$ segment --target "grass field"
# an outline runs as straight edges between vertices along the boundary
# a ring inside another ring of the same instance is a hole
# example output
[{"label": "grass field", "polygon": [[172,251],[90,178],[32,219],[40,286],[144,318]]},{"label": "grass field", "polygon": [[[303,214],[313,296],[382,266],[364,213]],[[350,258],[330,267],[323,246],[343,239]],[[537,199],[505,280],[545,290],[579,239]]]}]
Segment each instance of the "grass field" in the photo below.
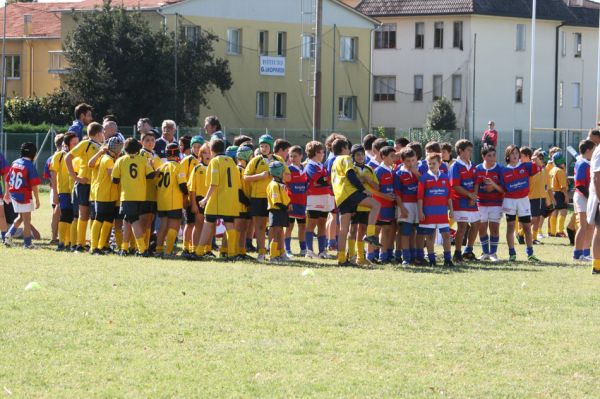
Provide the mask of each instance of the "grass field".
[{"label": "grass field", "polygon": [[[570,261],[570,248],[557,238],[535,248],[543,265],[470,264],[451,271],[431,268],[384,268],[379,270],[337,269],[332,261],[324,265],[302,261],[290,266],[191,262],[65,254],[43,249],[35,251],[0,248],[0,396],[62,398],[89,397],[325,397],[329,398],[350,397],[527,397],[542,398],[599,397],[600,346],[597,341],[600,322],[600,278],[591,275],[589,265],[573,266]],[[37,211],[33,221],[47,233],[48,210]],[[39,282],[40,289],[24,290],[31,281]],[[304,269],[314,268],[314,276],[303,276]],[[526,258],[521,246],[518,257]],[[500,255],[508,257],[504,245]]]}]

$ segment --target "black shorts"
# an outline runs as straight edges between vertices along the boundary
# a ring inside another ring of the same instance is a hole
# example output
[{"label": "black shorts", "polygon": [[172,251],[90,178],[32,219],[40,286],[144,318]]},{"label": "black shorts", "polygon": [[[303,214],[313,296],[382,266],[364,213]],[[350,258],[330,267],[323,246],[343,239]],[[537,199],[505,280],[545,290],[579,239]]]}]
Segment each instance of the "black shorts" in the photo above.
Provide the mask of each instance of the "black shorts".
[{"label": "black shorts", "polygon": [[352,217],[351,222],[351,224],[362,224],[366,225],[368,224],[369,212],[361,211],[360,212],[356,212]]},{"label": "black shorts", "polygon": [[249,220],[251,219],[250,213],[248,212],[240,212],[239,216],[236,218],[240,219]]},{"label": "black shorts", "polygon": [[[194,224],[195,222],[195,215],[192,211],[191,207],[188,207],[183,210],[183,215],[185,224]],[[181,214],[180,212],[180,216],[181,218]]]},{"label": "black shorts", "polygon": [[211,223],[216,223],[218,219],[222,219],[224,223],[233,223],[235,218],[236,217],[230,216],[210,215],[205,215],[205,221]]},{"label": "black shorts", "polygon": [[536,217],[545,216],[546,212],[546,205],[545,198],[538,198],[534,199],[530,199],[531,216]]},{"label": "black shorts", "polygon": [[79,206],[89,206],[90,188],[90,184],[76,183],[74,187],[74,202]]},{"label": "black shorts", "polygon": [[340,214],[355,213],[358,206],[367,196],[364,192],[356,191],[348,197],[340,204],[338,205],[338,209]]},{"label": "black shorts", "polygon": [[162,211],[158,211],[158,215],[160,218],[164,218],[180,220],[181,218],[181,214],[182,214],[180,209],[175,209],[177,210]]},{"label": "black shorts", "polygon": [[600,228],[600,211],[597,209],[596,211],[594,220],[595,226]]},{"label": "black shorts", "polygon": [[[115,211],[115,202],[105,202],[95,201],[94,206],[95,216],[96,220],[103,222],[113,222],[115,215],[114,209]],[[92,209],[90,206],[90,210]]]},{"label": "black shorts", "polygon": [[298,225],[299,225],[307,223],[305,218],[299,218],[289,217],[289,225],[293,225],[295,221]]},{"label": "black shorts", "polygon": [[139,216],[141,215],[142,205],[145,201],[123,201],[121,204],[120,211],[123,215],[125,220],[130,223],[133,223],[139,220]]},{"label": "black shorts", "polygon": [[250,198],[250,215],[253,217],[269,217],[268,207],[268,203],[266,198]]},{"label": "black shorts", "polygon": [[155,214],[157,211],[157,202],[155,201],[143,201],[141,206],[140,215],[151,214]]},{"label": "black shorts", "polygon": [[558,210],[567,209],[567,205],[564,193],[562,192],[555,192],[553,193],[556,204],[554,209]]},{"label": "black shorts", "polygon": [[327,218],[328,214],[328,212],[312,210],[308,210],[307,212],[307,216],[312,219],[325,218]]},{"label": "black shorts", "polygon": [[378,220],[376,223],[377,226],[388,226],[392,224],[392,221],[388,221]]},{"label": "black shorts", "polygon": [[121,211],[119,206],[115,206],[114,209],[114,219],[117,220],[121,221],[124,219],[124,215]]},{"label": "black shorts", "polygon": [[286,210],[270,210],[269,213],[269,227],[288,227],[289,225],[289,216]]}]

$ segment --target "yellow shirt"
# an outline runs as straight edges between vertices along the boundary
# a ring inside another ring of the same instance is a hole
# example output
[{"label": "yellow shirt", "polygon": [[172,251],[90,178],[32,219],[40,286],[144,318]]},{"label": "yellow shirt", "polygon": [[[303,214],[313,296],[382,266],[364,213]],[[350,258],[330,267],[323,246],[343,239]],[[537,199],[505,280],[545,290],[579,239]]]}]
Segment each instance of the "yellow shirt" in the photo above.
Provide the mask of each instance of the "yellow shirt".
[{"label": "yellow shirt", "polygon": [[[163,163],[159,156],[155,152],[142,149],[139,154],[145,157],[145,158],[150,160],[150,164],[153,170],[157,170]],[[152,184],[146,184],[146,194],[145,201],[157,202],[157,198],[156,185]]]},{"label": "yellow shirt", "polygon": [[552,191],[556,192],[561,191],[568,187],[567,177],[565,170],[559,167],[555,167],[550,170],[551,180],[551,187]]},{"label": "yellow shirt", "polygon": [[350,155],[336,156],[336,158],[332,166],[332,170],[331,174],[332,180],[332,186],[334,193],[335,201],[338,206],[344,202],[349,196],[358,191],[358,190],[349,180],[346,175],[348,171],[354,169],[353,161]]},{"label": "yellow shirt", "polygon": [[147,176],[153,172],[148,165],[148,160],[142,155],[136,154],[134,155],[126,155],[119,158],[114,165],[112,172],[112,177],[120,180],[120,201],[145,201],[146,195]]},{"label": "yellow shirt", "polygon": [[285,185],[274,180],[272,180],[267,187],[267,192],[268,210],[281,210],[280,206],[277,204],[281,204],[287,207],[290,203],[290,198],[285,187]]},{"label": "yellow shirt", "polygon": [[90,198],[89,196],[90,201],[96,201],[96,193],[98,189],[99,179],[99,169],[98,167],[100,163],[101,157],[96,159],[95,163],[90,167],[91,173],[90,183],[91,187],[90,190]]},{"label": "yellow shirt", "polygon": [[181,160],[180,163],[182,166],[182,170],[185,175],[187,181],[193,172],[194,168],[198,165],[199,161],[194,155],[190,154]]},{"label": "yellow shirt", "polygon": [[115,164],[115,160],[108,154],[104,154],[101,158],[97,167],[97,184],[93,185],[91,188],[97,202],[116,202],[119,198],[119,187],[112,183],[112,170]]},{"label": "yellow shirt", "polygon": [[240,177],[237,167],[232,158],[224,155],[218,155],[210,161],[207,171],[207,182],[208,186],[217,186],[208,200],[205,210],[205,215],[231,216],[235,217],[239,216],[239,191],[241,186]]},{"label": "yellow shirt", "polygon": [[70,176],[64,159],[66,155],[66,151],[59,151],[54,154],[50,166],[50,170],[56,174],[57,182],[58,194],[69,194],[72,192],[74,183]]},{"label": "yellow shirt", "polygon": [[547,197],[547,183],[548,179],[546,170],[544,167],[540,172],[529,178],[529,185],[530,189],[529,196],[530,199],[538,199]]},{"label": "yellow shirt", "polygon": [[[249,182],[244,181],[243,177],[245,174],[245,168],[244,168],[239,165],[238,164],[238,169],[240,173],[241,189],[245,196],[249,199],[251,196],[251,183]],[[249,210],[248,206],[241,203],[240,204],[240,213],[244,212],[248,212]]]},{"label": "yellow shirt", "polygon": [[[245,175],[249,176],[259,174],[269,170],[268,165],[274,161],[280,161],[284,166],[284,174],[290,174],[289,168],[282,158],[273,154],[271,160],[261,155],[252,158],[246,167],[245,171]],[[251,189],[250,193],[252,198],[267,198],[266,188],[272,179],[269,175],[269,177],[256,181],[251,182]]]},{"label": "yellow shirt", "polygon": [[182,210],[184,201],[183,194],[180,187],[180,184],[186,184],[185,174],[183,171],[182,165],[175,161],[168,161],[160,166],[157,171],[157,175],[155,178],[157,189],[157,209],[161,211]]},{"label": "yellow shirt", "polygon": [[[354,169],[358,177],[362,177],[370,181],[375,184],[379,184],[376,176],[373,169],[369,165],[364,165],[361,167],[357,165],[354,165]],[[363,206],[357,206],[357,212],[369,212],[370,208]],[[366,190],[373,193],[373,189],[368,184],[364,184]]]},{"label": "yellow shirt", "polygon": [[87,179],[91,181],[91,170],[88,166],[88,162],[97,152],[100,148],[100,144],[92,140],[87,139],[82,141],[75,147],[69,152],[75,159],[80,158],[80,165],[78,173],[78,177]]},{"label": "yellow shirt", "polygon": [[193,170],[188,180],[188,190],[195,193],[196,197],[200,197],[204,198],[208,190],[207,180],[206,175],[207,170],[207,166],[200,162]]}]

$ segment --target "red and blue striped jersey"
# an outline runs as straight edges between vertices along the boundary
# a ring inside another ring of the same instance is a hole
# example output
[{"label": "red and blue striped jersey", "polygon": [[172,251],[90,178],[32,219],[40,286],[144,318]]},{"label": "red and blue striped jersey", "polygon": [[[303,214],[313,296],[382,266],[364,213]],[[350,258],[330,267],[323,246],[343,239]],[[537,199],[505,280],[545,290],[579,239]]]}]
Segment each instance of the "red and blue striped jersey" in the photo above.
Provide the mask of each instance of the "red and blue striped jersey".
[{"label": "red and blue striped jersey", "polygon": [[[379,191],[384,194],[393,195],[394,191],[394,174],[391,168],[382,163],[375,170],[375,174],[379,182]],[[390,221],[395,219],[395,201],[382,198],[375,193],[375,198],[381,205],[381,209],[379,215],[378,220],[383,221]]]},{"label": "red and blue striped jersey", "polygon": [[[590,174],[590,161],[583,158],[577,159],[574,169],[575,183],[575,187],[579,186],[588,187],[589,189],[591,179]],[[577,189],[578,192],[582,193]]]},{"label": "red and blue striped jersey", "polygon": [[0,153],[0,201],[2,200],[2,196],[4,193],[3,189],[4,187],[5,176],[7,175],[10,168],[10,166],[6,159],[2,153]]},{"label": "red and blue striped jersey", "polygon": [[[426,159],[421,159],[419,162],[418,166],[418,170],[421,175],[426,174],[429,169]],[[440,166],[440,171],[447,174],[450,172],[446,163],[442,162]]]},{"label": "red and blue striped jersey", "polygon": [[43,179],[46,180],[50,180],[51,176],[50,175],[50,165],[54,156],[54,153],[53,155],[49,157],[46,161],[44,165]]},{"label": "red and blue striped jersey", "polygon": [[486,179],[490,179],[499,186],[503,187],[502,176],[503,167],[496,163],[491,169],[486,169],[483,163],[478,165],[475,170],[475,184],[480,186],[477,195],[478,206],[483,207],[487,207],[502,206],[504,194],[494,189],[493,191],[489,192],[484,189],[487,187]]},{"label": "red and blue striped jersey", "polygon": [[470,199],[466,196],[461,194],[456,191],[455,187],[459,186],[470,192],[475,192],[475,167],[472,163],[466,164],[460,159],[457,159],[451,166],[449,171],[452,187],[452,205],[454,211],[477,211],[477,204],[469,205]]},{"label": "red and blue striped jersey", "polygon": [[291,179],[285,184],[290,198],[291,210],[289,213],[290,216],[296,218],[304,218],[306,213],[307,193],[307,185],[308,177],[302,166],[289,165],[289,169],[291,174]]},{"label": "red and blue striped jersey", "polygon": [[[305,169],[308,180],[307,181],[307,195],[323,195],[330,194],[330,177],[328,172],[324,165],[315,161],[309,160],[307,164]],[[324,184],[319,184],[318,182],[322,177],[326,183]]]},{"label": "red and blue striped jersey", "polygon": [[531,162],[523,162],[525,163],[520,163],[513,167],[511,166],[507,166],[503,167],[502,176],[505,192],[505,198],[510,198],[515,199],[527,197],[529,193],[529,177],[539,173],[539,167]]},{"label": "red and blue striped jersey", "polygon": [[19,158],[12,163],[8,173],[8,190],[12,199],[20,203],[26,204],[30,202],[32,194],[32,188],[40,184],[41,182],[35,166],[31,160],[26,158]]},{"label": "red and blue striped jersey", "polygon": [[451,195],[451,189],[450,180],[447,174],[440,172],[437,177],[428,170],[425,174],[421,175],[419,181],[417,198],[423,201],[423,212],[425,215],[425,220],[420,222],[422,224],[448,224],[448,201]]},{"label": "red and blue striped jersey", "polygon": [[375,160],[375,158],[370,158],[366,163],[366,165],[370,167],[374,170],[381,165],[380,164],[380,163]]},{"label": "red and blue striped jersey", "polygon": [[417,195],[419,179],[410,171],[401,166],[396,169],[395,174],[395,192],[398,197],[400,197],[403,203],[417,203]]}]

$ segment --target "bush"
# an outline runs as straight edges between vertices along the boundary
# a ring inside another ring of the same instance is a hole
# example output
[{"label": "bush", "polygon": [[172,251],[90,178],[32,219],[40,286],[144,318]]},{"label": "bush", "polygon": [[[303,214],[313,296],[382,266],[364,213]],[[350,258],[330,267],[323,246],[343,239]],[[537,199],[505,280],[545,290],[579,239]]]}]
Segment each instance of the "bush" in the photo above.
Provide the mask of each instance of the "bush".
[{"label": "bush", "polygon": [[27,98],[17,97],[7,100],[5,107],[6,122],[11,123],[19,123],[36,125],[45,124],[64,125],[69,123],[73,119],[71,114],[74,107],[67,94],[63,90],[59,90],[45,97],[37,97]]},{"label": "bush", "polygon": [[46,133],[52,126],[57,133],[63,133],[67,131],[70,125],[60,125],[60,126],[48,124],[40,124],[36,125],[27,123],[13,123],[9,124],[5,124],[4,129],[6,133]]},{"label": "bush", "polygon": [[446,97],[441,97],[435,101],[430,112],[427,116],[425,123],[425,128],[434,131],[455,130],[457,122],[452,103]]}]

